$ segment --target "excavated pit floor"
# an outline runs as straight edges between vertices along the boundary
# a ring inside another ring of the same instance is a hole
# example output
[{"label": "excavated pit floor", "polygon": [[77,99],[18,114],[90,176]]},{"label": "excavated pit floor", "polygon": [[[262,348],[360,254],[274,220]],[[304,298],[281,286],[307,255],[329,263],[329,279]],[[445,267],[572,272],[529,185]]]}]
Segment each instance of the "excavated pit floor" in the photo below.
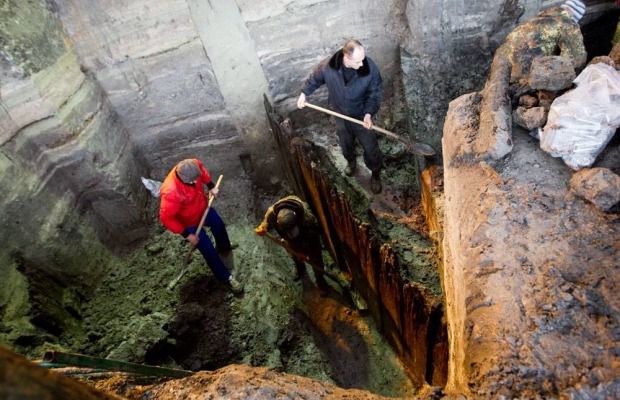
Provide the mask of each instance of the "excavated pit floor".
[{"label": "excavated pit floor", "polygon": [[[371,318],[355,308],[334,282],[328,296],[321,297],[313,282],[311,271],[299,281],[294,281],[294,263],[282,249],[254,234],[253,229],[261,219],[262,213],[277,197],[262,195],[249,199],[242,193],[253,193],[254,189],[248,181],[232,189],[224,184],[216,208],[227,222],[230,238],[240,246],[235,252],[233,271],[245,285],[245,295],[235,296],[216,280],[199,255],[194,255],[189,271],[171,292],[165,288],[182,267],[187,248],[182,240],[158,227],[143,248],[118,261],[82,310],[86,332],[84,337],[68,345],[71,350],[99,356],[193,370],[212,370],[234,363],[263,366],[332,383],[344,388],[357,388],[388,396],[409,396],[415,392],[401,363],[377,329]],[[151,204],[151,212],[156,219],[157,205]]]}]

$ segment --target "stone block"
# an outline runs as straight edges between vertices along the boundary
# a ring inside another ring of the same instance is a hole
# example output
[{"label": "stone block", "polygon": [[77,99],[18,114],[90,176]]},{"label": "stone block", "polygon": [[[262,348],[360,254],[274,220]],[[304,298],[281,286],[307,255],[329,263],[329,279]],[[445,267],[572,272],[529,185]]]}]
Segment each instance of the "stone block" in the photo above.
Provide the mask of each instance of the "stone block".
[{"label": "stone block", "polygon": [[529,86],[533,89],[540,89],[544,90],[557,91],[569,88],[576,76],[572,61],[568,58],[560,56],[546,56],[533,58],[528,78]]},{"label": "stone block", "polygon": [[543,107],[531,107],[533,108],[518,107],[513,113],[513,121],[520,126],[528,130],[531,130],[545,125],[547,117],[547,113]]},{"label": "stone block", "polygon": [[607,211],[620,201],[620,177],[607,168],[593,168],[589,169],[584,169],[574,174],[570,181],[570,189],[576,195],[590,202],[603,211]]}]

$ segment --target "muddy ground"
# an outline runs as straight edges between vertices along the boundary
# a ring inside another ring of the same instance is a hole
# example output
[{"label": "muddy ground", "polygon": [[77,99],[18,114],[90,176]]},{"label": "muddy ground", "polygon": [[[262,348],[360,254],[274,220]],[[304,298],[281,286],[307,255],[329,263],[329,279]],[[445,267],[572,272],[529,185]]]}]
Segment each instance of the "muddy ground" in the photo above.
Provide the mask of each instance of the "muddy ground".
[{"label": "muddy ground", "polygon": [[165,287],[175,275],[186,249],[177,238],[165,233],[158,234],[146,247],[146,252],[158,251],[146,260],[134,255],[124,271],[110,275],[86,307],[84,315],[89,340],[78,348],[82,352],[118,359],[165,365],[193,370],[216,369],[232,363],[243,363],[256,366],[262,366],[332,382],[343,387],[365,388],[384,395],[404,395],[412,389],[398,360],[377,331],[371,319],[360,314],[334,289],[327,298],[321,298],[308,276],[300,282],[293,282],[293,264],[286,254],[248,233],[245,226],[229,225],[231,236],[241,247],[235,251],[235,272],[245,284],[245,295],[236,297],[217,281],[198,256],[194,257],[191,269],[171,293]]},{"label": "muddy ground", "polygon": [[[232,241],[240,246],[234,252],[234,273],[245,285],[245,294],[237,297],[216,280],[198,253],[194,254],[188,272],[172,291],[166,287],[184,266],[183,260],[188,249],[184,240],[158,226],[153,227],[153,236],[140,249],[115,262],[108,275],[83,308],[85,335],[67,346],[69,350],[103,357],[194,370],[213,370],[234,363],[262,366],[329,382],[344,388],[360,388],[385,396],[408,396],[415,392],[401,364],[368,315],[357,310],[334,281],[328,296],[321,297],[313,282],[311,270],[299,281],[294,280],[294,263],[282,249],[254,234],[253,229],[260,221],[262,212],[278,197],[264,194],[250,198],[244,193],[256,193],[250,182],[245,180],[246,186],[237,185],[234,190],[224,184],[215,207],[227,223]],[[407,215],[400,207],[392,208],[397,191],[387,189],[378,204],[384,212],[396,212],[401,217]],[[367,186],[367,178],[363,172],[351,182],[362,187]],[[150,210],[155,220],[157,211],[157,202],[153,201]],[[325,251],[327,265],[331,261]]]}]

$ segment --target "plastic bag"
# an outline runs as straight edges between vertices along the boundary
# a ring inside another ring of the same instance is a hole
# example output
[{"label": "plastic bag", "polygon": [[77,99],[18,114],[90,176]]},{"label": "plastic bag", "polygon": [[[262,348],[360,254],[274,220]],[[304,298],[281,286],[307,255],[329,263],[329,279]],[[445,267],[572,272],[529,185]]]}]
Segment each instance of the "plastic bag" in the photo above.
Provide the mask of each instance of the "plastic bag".
[{"label": "plastic bag", "polygon": [[156,198],[160,196],[160,188],[162,183],[161,182],[141,177],[141,180],[143,184],[150,192],[152,196]]},{"label": "plastic bag", "polygon": [[575,170],[592,165],[597,157],[611,139],[620,124],[620,73],[608,65],[599,63],[587,66],[574,81],[576,88],[555,99],[551,106],[545,127],[540,132],[540,144],[541,148],[555,157],[561,157],[568,166]]}]

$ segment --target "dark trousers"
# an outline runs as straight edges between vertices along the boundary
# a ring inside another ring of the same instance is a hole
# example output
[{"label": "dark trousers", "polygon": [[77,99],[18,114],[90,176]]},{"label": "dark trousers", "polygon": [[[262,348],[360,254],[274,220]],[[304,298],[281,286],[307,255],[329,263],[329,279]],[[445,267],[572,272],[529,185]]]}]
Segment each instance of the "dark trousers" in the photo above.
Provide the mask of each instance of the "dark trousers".
[{"label": "dark trousers", "polygon": [[[214,247],[209,237],[202,228],[198,235],[199,241],[197,247],[208,265],[215,275],[218,280],[222,282],[227,283],[231,275],[218,255],[218,251],[223,253],[229,251],[231,247],[230,241],[227,232],[224,222],[213,207],[209,211],[205,220],[204,226],[209,227],[215,239],[217,250]],[[186,228],[184,232],[188,234],[195,233],[197,226]]]},{"label": "dark trousers", "polygon": [[[311,233],[303,232],[299,237],[293,240],[286,240],[289,245],[295,252],[306,255],[309,259],[308,262],[313,269],[318,287],[323,290],[326,290],[327,286],[324,276],[324,264],[322,254],[320,238],[318,233]],[[295,266],[300,277],[305,273],[305,262],[301,259],[293,255]]]},{"label": "dark trousers", "polygon": [[336,117],[335,121],[341,149],[343,155],[348,162],[352,162],[356,160],[354,142],[356,137],[364,150],[363,155],[364,161],[367,167],[373,172],[379,172],[381,168],[382,156],[375,133],[371,130],[367,129],[362,126]]}]

